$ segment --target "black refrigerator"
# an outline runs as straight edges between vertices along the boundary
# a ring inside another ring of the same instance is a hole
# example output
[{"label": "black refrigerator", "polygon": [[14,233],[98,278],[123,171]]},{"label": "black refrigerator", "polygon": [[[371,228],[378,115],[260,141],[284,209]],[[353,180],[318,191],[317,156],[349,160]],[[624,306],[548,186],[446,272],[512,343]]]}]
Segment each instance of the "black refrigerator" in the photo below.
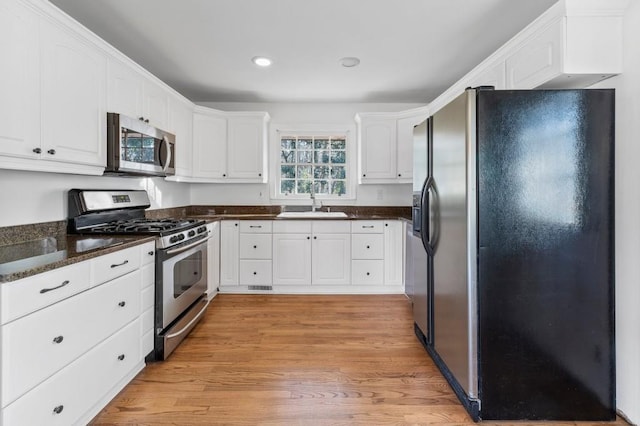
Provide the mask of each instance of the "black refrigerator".
[{"label": "black refrigerator", "polygon": [[428,139],[429,168],[420,202],[424,221],[421,232],[429,258],[429,338],[416,326],[418,336],[474,420],[610,420],[615,418],[614,276],[614,90],[499,90],[471,88],[433,115]]}]

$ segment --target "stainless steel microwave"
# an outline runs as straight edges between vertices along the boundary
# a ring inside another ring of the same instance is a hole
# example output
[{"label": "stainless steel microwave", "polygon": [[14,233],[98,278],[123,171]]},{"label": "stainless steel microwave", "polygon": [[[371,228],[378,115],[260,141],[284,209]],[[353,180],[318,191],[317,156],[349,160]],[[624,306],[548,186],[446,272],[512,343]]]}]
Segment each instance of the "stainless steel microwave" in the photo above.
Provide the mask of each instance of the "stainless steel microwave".
[{"label": "stainless steel microwave", "polygon": [[153,176],[166,176],[175,174],[174,162],[175,158],[175,135],[151,126],[147,122],[120,114],[114,113],[107,113],[107,166],[104,172],[110,174]]}]

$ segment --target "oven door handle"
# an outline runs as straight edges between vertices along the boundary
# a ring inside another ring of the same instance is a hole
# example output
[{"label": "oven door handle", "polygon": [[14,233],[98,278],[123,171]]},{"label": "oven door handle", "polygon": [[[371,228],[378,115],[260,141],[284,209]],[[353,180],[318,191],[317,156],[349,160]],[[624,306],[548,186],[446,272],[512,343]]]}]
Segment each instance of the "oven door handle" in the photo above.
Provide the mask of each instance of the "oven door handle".
[{"label": "oven door handle", "polygon": [[174,249],[170,249],[165,252],[167,255],[171,255],[183,252],[189,249],[209,240],[209,237],[205,237],[207,238],[199,239],[195,242],[186,246]]},{"label": "oven door handle", "polygon": [[165,336],[165,339],[171,339],[180,335],[186,331],[184,330],[187,330],[203,316],[210,302],[208,299],[206,303],[197,315],[182,328],[174,333]]}]

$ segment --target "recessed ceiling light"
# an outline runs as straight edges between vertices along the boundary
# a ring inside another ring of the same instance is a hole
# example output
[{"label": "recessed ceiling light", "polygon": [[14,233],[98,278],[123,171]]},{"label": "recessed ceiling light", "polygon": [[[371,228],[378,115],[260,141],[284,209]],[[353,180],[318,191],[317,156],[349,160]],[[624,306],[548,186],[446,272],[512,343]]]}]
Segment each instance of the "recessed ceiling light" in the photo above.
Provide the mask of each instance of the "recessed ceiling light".
[{"label": "recessed ceiling light", "polygon": [[266,57],[258,56],[252,58],[252,62],[258,66],[263,67],[267,67],[271,65],[272,64],[272,60]]},{"label": "recessed ceiling light", "polygon": [[360,64],[360,59],[356,57],[344,57],[339,60],[339,61],[342,66],[350,68],[350,67],[354,67]]}]

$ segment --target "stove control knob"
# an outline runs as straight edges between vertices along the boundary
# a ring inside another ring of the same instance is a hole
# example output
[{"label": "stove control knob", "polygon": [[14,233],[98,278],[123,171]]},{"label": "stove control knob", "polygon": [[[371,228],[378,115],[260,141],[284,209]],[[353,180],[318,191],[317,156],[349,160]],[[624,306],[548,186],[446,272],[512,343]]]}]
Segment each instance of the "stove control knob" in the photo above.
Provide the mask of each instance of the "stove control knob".
[{"label": "stove control knob", "polygon": [[194,237],[196,233],[194,233],[196,232],[192,230],[188,232],[188,236],[190,237]]},{"label": "stove control knob", "polygon": [[178,236],[174,236],[170,237],[169,241],[170,243],[174,243],[178,241],[179,240]]},{"label": "stove control knob", "polygon": [[178,238],[180,241],[185,239],[185,238],[184,234],[180,234],[178,237]]},{"label": "stove control knob", "polygon": [[197,231],[199,234],[202,233],[206,232],[206,230],[207,230],[205,226],[202,226],[198,228]]}]

